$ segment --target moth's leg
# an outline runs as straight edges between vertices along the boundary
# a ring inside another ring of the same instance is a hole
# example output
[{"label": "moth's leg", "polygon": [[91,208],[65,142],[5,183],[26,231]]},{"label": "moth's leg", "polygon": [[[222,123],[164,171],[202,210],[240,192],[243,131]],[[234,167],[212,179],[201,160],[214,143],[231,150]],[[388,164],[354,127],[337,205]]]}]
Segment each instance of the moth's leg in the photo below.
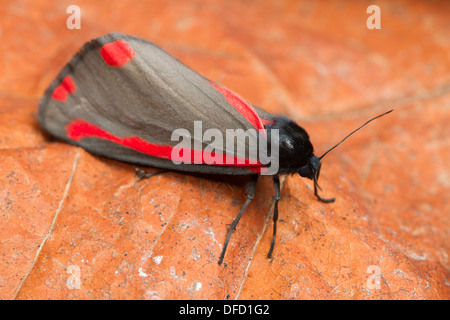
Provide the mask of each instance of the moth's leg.
[{"label": "moth's leg", "polygon": [[238,223],[243,213],[251,201],[254,197],[255,194],[258,175],[254,175],[256,176],[253,176],[249,186],[249,189],[246,202],[244,204],[239,213],[234,220],[229,229],[228,234],[223,247],[221,255],[220,255],[218,263],[221,264],[223,261],[226,250],[233,231]]},{"label": "moth's leg", "polygon": [[279,177],[278,175],[274,175],[273,180],[275,192],[275,197],[274,195],[275,200],[273,216],[273,234],[272,241],[269,252],[268,251],[267,258],[272,258],[272,255],[274,248],[276,240],[276,233],[277,227],[276,229],[278,217],[278,204],[280,197],[280,182]]},{"label": "moth's leg", "polygon": [[314,194],[317,198],[320,201],[326,203],[334,202],[335,200],[335,198],[322,198],[322,197],[318,195],[318,189],[316,184],[314,184]]},{"label": "moth's leg", "polygon": [[138,176],[138,181],[139,181],[145,178],[149,178],[155,175],[165,172],[170,171],[166,169],[161,169],[151,172],[146,172],[143,170],[139,168],[136,168],[136,173]]}]

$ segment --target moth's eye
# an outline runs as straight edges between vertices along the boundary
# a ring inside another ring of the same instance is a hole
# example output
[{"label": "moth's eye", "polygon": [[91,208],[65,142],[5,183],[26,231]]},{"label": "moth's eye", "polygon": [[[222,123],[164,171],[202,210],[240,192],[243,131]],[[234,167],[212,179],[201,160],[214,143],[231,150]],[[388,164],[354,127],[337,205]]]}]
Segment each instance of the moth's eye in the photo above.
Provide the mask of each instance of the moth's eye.
[{"label": "moth's eye", "polygon": [[298,170],[299,175],[305,178],[309,178],[312,179],[312,173],[309,166],[306,165],[302,167]]},{"label": "moth's eye", "polygon": [[309,160],[312,167],[315,171],[318,171],[321,165],[320,159],[316,156],[312,156]]}]

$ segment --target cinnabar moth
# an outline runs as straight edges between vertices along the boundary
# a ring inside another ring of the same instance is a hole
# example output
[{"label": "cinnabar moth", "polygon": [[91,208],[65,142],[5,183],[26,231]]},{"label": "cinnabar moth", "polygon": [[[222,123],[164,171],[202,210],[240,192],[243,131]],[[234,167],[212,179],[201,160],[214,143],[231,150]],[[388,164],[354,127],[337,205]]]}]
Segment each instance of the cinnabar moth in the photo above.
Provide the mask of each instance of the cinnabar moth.
[{"label": "cinnabar moth", "polygon": [[[306,131],[292,120],[284,116],[276,116],[250,104],[231,91],[193,71],[153,43],[137,37],[118,33],[111,33],[88,42],[82,48],[61,71],[46,91],[39,105],[39,121],[45,129],[56,137],[83,148],[94,154],[141,165],[151,166],[167,170],[175,170],[210,174],[249,175],[253,176],[246,202],[231,225],[219,259],[222,263],[231,234],[249,203],[254,197],[257,178],[267,166],[249,154],[251,137],[261,131],[268,145],[277,142],[278,168],[273,174],[275,197],[273,220],[273,237],[268,256],[272,256],[275,243],[280,193],[279,174],[296,174],[314,181],[314,193],[320,201],[331,202],[335,199],[324,199],[318,195],[318,180],[323,156],[317,157]],[[191,140],[193,148],[183,149],[182,156],[191,156],[197,160],[190,163],[176,163],[173,155],[178,143],[171,139],[173,131],[182,127],[192,132],[195,121],[201,121],[202,130],[217,129],[224,133],[228,128],[250,132],[249,136],[238,137],[236,142],[244,151],[244,157],[234,147],[231,151],[220,145],[212,150],[206,150],[204,141],[195,141],[195,137],[183,137]],[[141,178],[152,176],[138,169]],[[224,161],[208,162],[209,157]],[[279,139],[270,140],[276,131]],[[391,110],[370,120],[363,125],[391,111]],[[341,141],[338,145],[360,127]]]}]

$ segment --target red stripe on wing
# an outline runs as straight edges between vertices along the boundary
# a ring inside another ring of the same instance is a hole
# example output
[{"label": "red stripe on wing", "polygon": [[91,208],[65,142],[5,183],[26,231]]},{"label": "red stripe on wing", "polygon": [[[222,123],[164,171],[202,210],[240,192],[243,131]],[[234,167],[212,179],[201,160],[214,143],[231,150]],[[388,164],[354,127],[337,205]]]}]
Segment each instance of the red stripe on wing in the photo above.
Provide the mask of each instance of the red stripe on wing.
[{"label": "red stripe on wing", "polygon": [[261,119],[261,120],[264,126],[265,125],[270,124],[274,124],[274,121],[263,119]]},{"label": "red stripe on wing", "polygon": [[[182,161],[184,156],[183,151],[185,150],[190,153],[190,159],[195,159],[199,158],[202,160],[202,164],[206,164],[205,158],[214,159],[217,153],[212,152],[206,152],[201,150],[189,149],[182,149],[178,150],[171,146],[155,144],[150,143],[136,136],[132,136],[123,138],[117,137],[95,125],[81,119],[76,119],[66,126],[66,131],[69,138],[78,141],[87,137],[92,137],[104,139],[129,148],[148,155],[164,159],[178,161]],[[223,154],[217,154],[222,159],[221,163],[214,163],[214,165],[219,165],[245,168],[254,172],[260,172],[262,166],[260,162],[250,163],[248,159],[244,159]],[[175,149],[174,154],[180,156],[175,159],[172,158],[172,151]]]},{"label": "red stripe on wing", "polygon": [[230,105],[240,113],[253,127],[258,130],[260,129],[264,129],[264,126],[262,120],[252,106],[239,96],[235,93],[224,87],[212,81],[209,81],[210,85],[223,94],[226,99]]}]

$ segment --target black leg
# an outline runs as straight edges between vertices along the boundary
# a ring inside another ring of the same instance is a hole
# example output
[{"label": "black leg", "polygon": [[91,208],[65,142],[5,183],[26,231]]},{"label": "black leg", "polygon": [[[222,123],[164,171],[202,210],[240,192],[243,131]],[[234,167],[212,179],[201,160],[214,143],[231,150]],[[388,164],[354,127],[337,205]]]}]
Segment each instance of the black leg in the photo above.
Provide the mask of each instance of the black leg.
[{"label": "black leg", "polygon": [[314,194],[317,198],[320,201],[326,203],[334,202],[335,200],[335,198],[323,198],[318,195],[318,188],[316,183],[314,183]]},{"label": "black leg", "polygon": [[221,255],[220,255],[218,263],[221,264],[223,261],[226,250],[233,231],[238,223],[243,213],[253,198],[255,194],[258,175],[255,175],[252,180],[250,185],[248,194],[247,199],[243,206],[231,225],[227,235],[227,237],[224,244]]},{"label": "black leg", "polygon": [[273,218],[273,234],[272,241],[269,252],[268,251],[267,258],[272,258],[272,255],[274,248],[276,240],[276,229],[278,217],[278,204],[280,197],[280,183],[279,176],[275,175],[273,179],[274,179],[275,199],[274,209]]},{"label": "black leg", "polygon": [[138,176],[138,181],[139,181],[145,178],[149,178],[155,175],[165,172],[170,171],[166,169],[160,169],[153,172],[146,172],[143,170],[139,168],[136,168],[136,173]]}]

